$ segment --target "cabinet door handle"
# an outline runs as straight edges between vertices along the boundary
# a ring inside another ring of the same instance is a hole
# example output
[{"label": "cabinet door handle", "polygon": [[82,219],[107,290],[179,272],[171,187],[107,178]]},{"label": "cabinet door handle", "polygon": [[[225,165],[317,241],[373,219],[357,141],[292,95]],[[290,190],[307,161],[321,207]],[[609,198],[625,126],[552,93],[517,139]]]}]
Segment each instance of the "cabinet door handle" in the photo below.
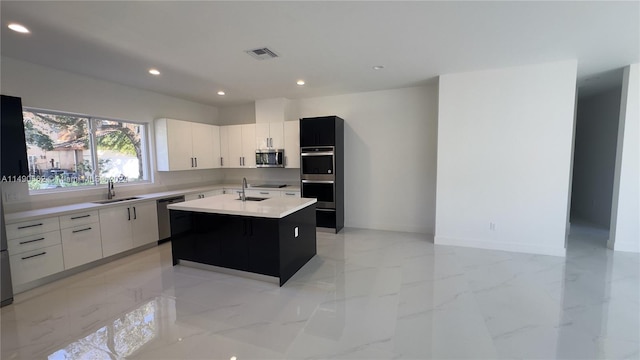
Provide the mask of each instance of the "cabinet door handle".
[{"label": "cabinet door handle", "polygon": [[223,157],[220,157],[220,166],[224,166],[223,159]]},{"label": "cabinet door handle", "polygon": [[43,224],[44,223],[40,223],[36,224],[30,225],[18,227],[18,229],[24,229],[33,227],[42,226]]},{"label": "cabinet door handle", "polygon": [[25,257],[21,257],[22,260],[26,260],[27,259],[36,257],[41,256],[46,254],[46,252],[41,252],[43,253],[40,253],[33,255]]},{"label": "cabinet door handle", "polygon": [[40,238],[26,241],[19,242],[20,246],[21,245],[34,242],[41,241],[45,239],[44,237]]},{"label": "cabinet door handle", "polygon": [[137,218],[136,208],[134,205],[133,209],[134,215],[134,220],[138,219]]},{"label": "cabinet door handle", "polygon": [[127,208],[128,214],[128,222],[129,220],[130,222],[131,218],[130,208]]},{"label": "cabinet door handle", "polygon": [[87,228],[78,230],[73,230],[72,233],[75,233],[87,231],[93,229],[90,227]]},{"label": "cabinet door handle", "polygon": [[84,218],[90,217],[92,215],[88,214],[86,215],[79,216],[73,217],[69,218],[72,220],[74,220]]},{"label": "cabinet door handle", "polygon": [[194,158],[195,165],[196,169],[198,167],[197,162],[197,157]]}]

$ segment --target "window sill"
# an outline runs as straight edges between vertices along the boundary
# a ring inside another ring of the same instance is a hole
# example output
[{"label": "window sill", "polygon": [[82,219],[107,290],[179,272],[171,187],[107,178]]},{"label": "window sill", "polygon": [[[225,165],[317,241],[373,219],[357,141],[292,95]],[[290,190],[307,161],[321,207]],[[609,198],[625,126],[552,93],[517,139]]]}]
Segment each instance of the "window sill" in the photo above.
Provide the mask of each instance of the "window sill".
[{"label": "window sill", "polygon": [[[67,193],[84,194],[101,193],[105,191],[107,184],[102,184],[95,186],[90,186],[82,187],[84,186],[72,187],[65,187],[46,189],[33,190],[29,190],[29,196],[35,196],[50,195]],[[153,181],[141,181],[133,183],[115,183],[115,190],[122,189],[133,190],[137,188],[137,187],[153,185]]]}]

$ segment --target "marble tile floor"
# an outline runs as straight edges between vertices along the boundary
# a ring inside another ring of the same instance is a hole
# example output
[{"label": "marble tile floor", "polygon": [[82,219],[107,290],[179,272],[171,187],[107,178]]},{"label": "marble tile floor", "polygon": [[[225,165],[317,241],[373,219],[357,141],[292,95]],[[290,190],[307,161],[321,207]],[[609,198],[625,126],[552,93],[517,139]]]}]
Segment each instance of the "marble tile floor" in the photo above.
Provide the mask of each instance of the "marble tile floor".
[{"label": "marble tile floor", "polygon": [[578,225],[573,228],[566,258],[434,245],[432,239],[418,234],[352,229],[345,229],[338,235],[318,232],[318,254],[281,289],[273,284],[182,266],[173,267],[168,243],[18,295],[14,304],[1,309],[1,359],[7,359],[446,359],[640,359],[640,263],[638,254],[613,252],[605,248],[606,233]]}]

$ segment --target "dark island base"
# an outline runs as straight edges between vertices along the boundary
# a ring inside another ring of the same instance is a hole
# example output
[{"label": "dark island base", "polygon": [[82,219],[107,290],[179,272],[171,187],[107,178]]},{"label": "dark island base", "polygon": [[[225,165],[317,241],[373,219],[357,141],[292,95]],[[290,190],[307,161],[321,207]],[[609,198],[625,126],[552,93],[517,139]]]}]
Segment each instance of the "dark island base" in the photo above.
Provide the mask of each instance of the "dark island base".
[{"label": "dark island base", "polygon": [[[177,265],[179,260],[184,260],[265,275],[279,277],[280,287],[316,254],[316,206],[312,205],[280,219],[181,211],[179,216],[173,216],[171,225],[174,232],[171,239],[173,264]],[[297,228],[298,236],[294,236]],[[177,219],[175,225],[173,218]]]}]

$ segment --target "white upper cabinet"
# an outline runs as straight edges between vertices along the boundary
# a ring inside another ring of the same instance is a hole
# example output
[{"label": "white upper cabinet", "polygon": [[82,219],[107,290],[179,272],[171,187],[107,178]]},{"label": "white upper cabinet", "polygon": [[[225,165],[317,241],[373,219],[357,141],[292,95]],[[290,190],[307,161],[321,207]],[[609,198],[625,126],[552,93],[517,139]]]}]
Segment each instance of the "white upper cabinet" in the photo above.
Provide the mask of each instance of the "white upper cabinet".
[{"label": "white upper cabinet", "polygon": [[299,133],[299,121],[284,121],[284,144],[285,168],[300,168],[300,156]]},{"label": "white upper cabinet", "polygon": [[[221,150],[223,167],[236,168],[248,168],[255,167],[255,150],[256,128],[255,124],[245,124],[243,125],[230,125],[221,127]],[[223,156],[226,151],[227,156]]]},{"label": "white upper cabinet", "polygon": [[276,98],[274,99],[268,99],[258,100],[255,102],[256,120],[256,148],[261,149],[284,149],[284,122],[290,106],[290,100],[283,98]]},{"label": "white upper cabinet", "polygon": [[229,132],[230,126],[222,126],[219,128],[220,144],[220,158],[219,163],[221,168],[229,168],[233,166],[231,166],[230,155]]},{"label": "white upper cabinet", "polygon": [[242,150],[243,162],[242,167],[256,168],[256,151],[255,144],[256,132],[256,128],[255,124],[242,124]]},{"label": "white upper cabinet", "polygon": [[284,149],[284,143],[283,122],[273,122],[271,123],[256,123],[256,149]]},{"label": "white upper cabinet", "polygon": [[219,167],[219,131],[218,126],[198,123],[191,123],[192,147],[192,156],[194,159],[194,168],[201,169],[209,169]]},{"label": "white upper cabinet", "polygon": [[157,119],[155,122],[155,130],[157,161],[157,167],[158,171],[168,171],[198,169],[208,169],[220,167],[219,162],[220,143],[218,134],[219,130],[217,126],[170,119]]}]

